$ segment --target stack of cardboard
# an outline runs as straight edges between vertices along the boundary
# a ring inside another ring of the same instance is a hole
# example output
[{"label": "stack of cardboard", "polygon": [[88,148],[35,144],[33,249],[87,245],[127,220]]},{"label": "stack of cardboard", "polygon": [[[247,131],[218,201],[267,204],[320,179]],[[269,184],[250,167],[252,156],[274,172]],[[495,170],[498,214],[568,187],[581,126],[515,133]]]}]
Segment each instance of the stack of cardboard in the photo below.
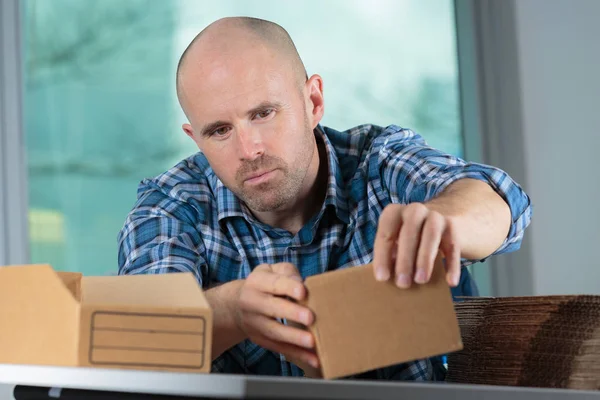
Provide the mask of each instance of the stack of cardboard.
[{"label": "stack of cardboard", "polygon": [[476,298],[455,304],[464,345],[464,350],[450,355],[448,361],[449,367],[447,381],[465,383],[558,388],[589,389],[595,390],[600,389],[600,296],[536,296],[534,297]]}]

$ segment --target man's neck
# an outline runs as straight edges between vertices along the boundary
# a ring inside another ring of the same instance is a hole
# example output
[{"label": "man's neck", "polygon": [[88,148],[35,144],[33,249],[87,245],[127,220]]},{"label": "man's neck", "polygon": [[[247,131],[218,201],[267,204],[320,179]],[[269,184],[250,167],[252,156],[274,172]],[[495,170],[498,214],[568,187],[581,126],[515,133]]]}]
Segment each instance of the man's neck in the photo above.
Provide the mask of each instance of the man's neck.
[{"label": "man's neck", "polygon": [[267,212],[253,212],[253,215],[260,221],[270,226],[283,229],[295,235],[310,219],[319,212],[323,204],[326,194],[329,169],[326,149],[322,139],[317,136],[317,150],[315,153],[317,165],[311,167],[316,169],[316,173],[309,171],[310,176],[306,176],[311,182],[309,190],[304,193],[295,200],[293,204],[288,205],[286,209],[282,210]]}]

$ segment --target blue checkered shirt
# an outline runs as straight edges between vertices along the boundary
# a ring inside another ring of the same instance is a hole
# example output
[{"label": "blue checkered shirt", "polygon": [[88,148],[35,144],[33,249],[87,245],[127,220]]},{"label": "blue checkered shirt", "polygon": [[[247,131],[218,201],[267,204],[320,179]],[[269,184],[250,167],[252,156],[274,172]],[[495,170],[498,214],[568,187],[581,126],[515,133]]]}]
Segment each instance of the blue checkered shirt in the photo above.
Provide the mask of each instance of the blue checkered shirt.
[{"label": "blue checkered shirt", "polygon": [[[220,283],[246,278],[255,267],[264,263],[290,262],[297,266],[303,278],[330,270],[355,266],[371,262],[378,218],[384,207],[391,203],[424,202],[436,196],[454,181],[464,178],[472,178],[488,182],[510,205],[512,222],[508,236],[494,254],[512,251],[519,248],[524,232],[530,221],[532,210],[528,196],[505,172],[489,166],[470,163],[428,147],[422,137],[410,130],[391,125],[385,128],[371,125],[362,125],[343,132],[320,126],[315,131],[316,137],[324,142],[328,159],[329,175],[325,201],[319,212],[295,235],[259,222],[213,172],[203,154],[197,153],[155,178],[143,180],[138,188],[138,200],[127,218],[118,238],[119,274],[148,274],[178,272],[192,272],[204,289]],[[236,345],[213,361],[212,372],[293,376],[302,376],[303,372],[282,355],[272,353],[247,340]],[[443,379],[443,369],[438,358],[431,358],[380,369],[354,378],[369,377],[382,379],[427,380]],[[462,260],[463,266],[478,260]]]}]

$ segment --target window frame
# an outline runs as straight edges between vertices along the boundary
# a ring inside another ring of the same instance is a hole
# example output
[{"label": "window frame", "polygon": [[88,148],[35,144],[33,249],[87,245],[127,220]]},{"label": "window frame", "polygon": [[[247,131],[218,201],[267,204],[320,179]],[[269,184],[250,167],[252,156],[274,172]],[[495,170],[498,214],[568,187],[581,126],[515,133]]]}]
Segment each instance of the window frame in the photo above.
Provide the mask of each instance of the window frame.
[{"label": "window frame", "polygon": [[[522,186],[527,187],[526,164],[524,149],[523,110],[521,104],[522,91],[519,68],[519,51],[517,37],[515,0],[455,0],[455,5],[459,62],[459,74],[465,154],[470,161],[481,162],[501,168]],[[476,264],[473,268],[474,277],[479,286],[483,286],[482,295],[501,296],[530,295],[536,293],[533,280],[531,239],[524,241],[519,251],[488,259],[484,268]]]},{"label": "window frame", "polygon": [[27,181],[22,110],[22,65],[21,12],[19,0],[1,0],[0,5],[0,265],[28,264],[29,258],[28,221],[27,222],[28,208]]}]

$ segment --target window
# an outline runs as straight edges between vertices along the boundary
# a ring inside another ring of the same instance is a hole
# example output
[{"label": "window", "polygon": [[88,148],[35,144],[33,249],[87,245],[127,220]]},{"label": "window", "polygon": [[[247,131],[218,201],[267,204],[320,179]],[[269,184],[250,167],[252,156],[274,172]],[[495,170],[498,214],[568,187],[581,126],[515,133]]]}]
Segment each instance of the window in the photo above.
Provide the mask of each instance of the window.
[{"label": "window", "polygon": [[198,31],[215,19],[229,15],[250,15],[275,21],[288,30],[295,42],[310,74],[319,73],[325,81],[326,114],[322,124],[341,130],[363,123],[385,125],[394,123],[421,132],[431,145],[460,156],[462,151],[453,1],[449,0],[278,1],[192,0],[155,1],[149,0],[26,0],[23,4],[25,102],[24,109],[29,182],[29,222],[31,262],[52,264],[57,270],[79,271],[92,275],[116,274],[116,236],[135,200],[137,183],[142,179],[160,173],[198,149],[180,129],[185,120],[177,102],[174,83],[175,68],[181,52]]}]

